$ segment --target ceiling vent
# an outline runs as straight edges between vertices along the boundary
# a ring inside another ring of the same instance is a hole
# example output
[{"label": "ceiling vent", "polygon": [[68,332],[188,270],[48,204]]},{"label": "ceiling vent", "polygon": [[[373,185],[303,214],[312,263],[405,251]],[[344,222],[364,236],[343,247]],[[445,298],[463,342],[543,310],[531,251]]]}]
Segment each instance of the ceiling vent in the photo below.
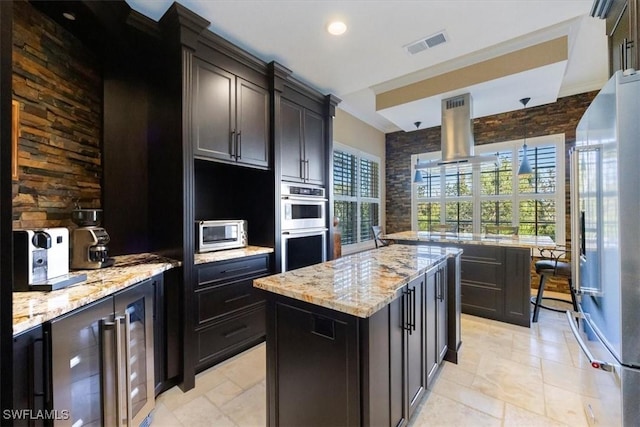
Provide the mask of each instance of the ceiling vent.
[{"label": "ceiling vent", "polygon": [[448,41],[448,39],[445,31],[444,30],[417,41],[404,46],[405,50],[411,55],[414,55],[425,50],[429,49],[444,43]]}]

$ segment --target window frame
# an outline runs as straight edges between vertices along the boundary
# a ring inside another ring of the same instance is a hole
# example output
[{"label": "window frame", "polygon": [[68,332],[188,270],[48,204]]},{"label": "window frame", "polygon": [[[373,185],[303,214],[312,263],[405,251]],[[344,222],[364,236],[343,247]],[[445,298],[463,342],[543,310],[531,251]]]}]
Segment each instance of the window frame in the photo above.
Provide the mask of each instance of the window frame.
[{"label": "window frame", "polygon": [[[447,197],[445,193],[445,168],[441,166],[439,175],[441,180],[439,196],[430,198],[418,197],[417,191],[418,183],[411,183],[411,222],[412,230],[418,230],[418,217],[417,212],[418,204],[430,201],[440,203],[440,223],[444,224],[446,213],[446,202],[473,200],[473,234],[482,234],[481,225],[481,205],[482,201],[499,200],[507,200],[512,202],[512,225],[519,225],[520,211],[520,202],[526,200],[554,199],[556,208],[555,213],[556,217],[555,222],[556,232],[555,243],[563,246],[566,242],[566,221],[565,217],[566,207],[566,179],[565,175],[566,161],[565,134],[556,134],[540,137],[526,138],[528,150],[543,146],[556,145],[556,166],[555,193],[520,193],[518,189],[519,180],[517,174],[521,158],[521,153],[524,140],[519,139],[475,146],[475,155],[485,155],[503,151],[510,151],[513,160],[511,173],[512,187],[512,194],[500,195],[483,195],[481,191],[481,167],[480,163],[472,165],[472,196]],[[428,161],[441,159],[441,151],[410,155],[410,175],[412,180],[415,173],[414,167],[417,160]]]},{"label": "window frame", "polygon": [[[352,196],[336,195],[332,187],[334,210],[335,210],[335,203],[339,201],[356,202],[356,243],[341,246],[343,253],[347,254],[374,247],[375,243],[372,237],[368,235],[366,240],[362,241],[361,230],[361,209],[362,203],[378,203],[378,218],[382,221],[382,164],[381,160],[378,156],[365,152],[344,144],[334,141],[332,153],[332,159],[336,151],[343,152],[355,156],[356,160],[356,196]],[[378,181],[378,198],[361,197],[361,178],[360,163],[361,159],[372,161],[378,163],[377,183]],[[332,177],[334,172],[333,159],[332,161]]]}]

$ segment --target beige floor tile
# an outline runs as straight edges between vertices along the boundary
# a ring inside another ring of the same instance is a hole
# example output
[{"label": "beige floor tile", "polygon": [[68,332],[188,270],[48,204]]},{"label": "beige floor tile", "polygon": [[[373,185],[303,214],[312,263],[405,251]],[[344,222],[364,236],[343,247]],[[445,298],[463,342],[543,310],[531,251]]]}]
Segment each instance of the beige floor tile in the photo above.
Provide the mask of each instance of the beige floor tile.
[{"label": "beige floor tile", "polygon": [[209,400],[217,406],[220,407],[239,395],[243,392],[242,388],[230,380],[227,380],[222,383],[207,392],[205,395]]},{"label": "beige floor tile", "polygon": [[501,420],[443,396],[433,393],[427,397],[426,402],[410,425],[412,427],[423,427],[421,426],[438,427],[470,426],[479,427],[497,427],[501,426]]},{"label": "beige floor tile", "polygon": [[457,365],[452,363],[446,362],[442,367],[440,374],[440,377],[464,386],[470,386],[475,378],[475,374],[461,368]]},{"label": "beige floor tile", "polygon": [[544,403],[540,396],[543,384],[541,370],[509,360],[501,358],[483,357],[480,363],[477,375],[472,384],[473,388],[493,397],[519,406],[540,414],[544,414]]},{"label": "beige floor tile", "polygon": [[560,422],[564,422],[574,427],[587,427],[588,425],[582,407],[581,395],[551,385],[545,384],[544,389],[546,412],[547,417],[551,418]]},{"label": "beige floor tile", "polygon": [[225,404],[221,406],[221,410],[241,427],[262,427],[266,425],[266,387],[264,381],[253,386]]},{"label": "beige floor tile", "polygon": [[585,372],[580,368],[575,368],[572,364],[568,364],[551,362],[543,363],[542,370],[545,384],[551,385],[562,389],[587,396],[594,397],[598,397],[598,391],[595,384],[584,382],[581,379]]},{"label": "beige floor tile", "polygon": [[174,427],[182,425],[178,419],[175,416],[163,403],[156,401],[155,407],[152,413],[152,425],[155,427]]},{"label": "beige floor tile", "polygon": [[199,396],[188,403],[174,410],[173,413],[178,420],[185,426],[190,427],[209,427],[213,426],[220,427],[234,427],[237,425],[232,421],[213,404],[203,396]]},{"label": "beige floor tile", "polygon": [[505,414],[503,422],[503,427],[567,427],[568,424],[561,423],[536,413],[528,411],[512,404],[506,403],[505,410]]},{"label": "beige floor tile", "polygon": [[440,377],[437,381],[433,390],[433,394],[437,394],[443,396],[490,415],[497,418],[503,418],[504,414],[504,401],[499,400],[476,390],[456,383]]},{"label": "beige floor tile", "polygon": [[532,337],[525,339],[518,337],[514,339],[514,350],[528,353],[546,361],[551,361],[572,364],[572,359],[571,354],[565,340],[561,342],[546,341]]}]

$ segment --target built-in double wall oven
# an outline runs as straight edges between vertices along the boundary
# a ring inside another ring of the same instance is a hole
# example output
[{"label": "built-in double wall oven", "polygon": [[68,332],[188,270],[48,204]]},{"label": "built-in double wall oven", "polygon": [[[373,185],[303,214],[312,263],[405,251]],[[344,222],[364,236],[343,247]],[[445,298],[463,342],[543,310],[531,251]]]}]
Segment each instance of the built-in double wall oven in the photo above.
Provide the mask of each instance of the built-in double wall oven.
[{"label": "built-in double wall oven", "polygon": [[317,186],[282,183],[281,188],[281,220],[282,240],[281,267],[283,272],[326,261],[327,226],[326,221],[327,200],[325,196],[325,189]]}]

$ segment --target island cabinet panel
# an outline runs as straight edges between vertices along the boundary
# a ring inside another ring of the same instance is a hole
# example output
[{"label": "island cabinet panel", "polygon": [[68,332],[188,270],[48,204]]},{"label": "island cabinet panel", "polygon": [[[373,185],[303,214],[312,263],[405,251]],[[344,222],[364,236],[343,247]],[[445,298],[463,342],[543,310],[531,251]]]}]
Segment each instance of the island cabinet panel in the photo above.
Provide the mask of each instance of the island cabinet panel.
[{"label": "island cabinet panel", "polygon": [[231,260],[200,264],[196,266],[194,321],[196,370],[201,371],[234,355],[264,340],[265,334],[265,313],[263,293],[252,286],[253,279],[270,274],[270,254],[263,254]]},{"label": "island cabinet panel", "polygon": [[427,369],[433,375],[441,364],[439,344],[447,345],[446,329],[439,329],[438,302],[439,293],[446,292],[446,288],[438,287],[437,280],[446,280],[437,272],[447,268],[445,261],[402,287],[393,301],[367,318],[360,318],[302,301],[267,292],[267,360],[268,426],[324,426],[329,425],[352,426],[406,426],[424,396],[427,385]]},{"label": "island cabinet panel", "polygon": [[447,268],[446,262],[442,262],[437,268],[435,273],[436,277],[436,293],[435,297],[436,313],[437,344],[436,348],[437,352],[437,360],[440,365],[445,358],[448,350],[448,291]]},{"label": "island cabinet panel", "polygon": [[504,319],[508,322],[525,326],[529,326],[531,305],[530,306],[531,290],[531,281],[530,268],[531,260],[530,249],[505,248],[505,270],[504,293]]},{"label": "island cabinet panel", "polygon": [[464,245],[461,263],[461,295],[462,311],[465,313],[498,320],[503,318],[504,295],[503,290],[503,248],[480,245]]},{"label": "island cabinet panel", "polygon": [[193,91],[192,95],[193,109],[193,139],[194,157],[265,168],[270,166],[269,157],[269,125],[269,93],[267,89],[246,80],[228,71],[195,57],[193,64]]}]

